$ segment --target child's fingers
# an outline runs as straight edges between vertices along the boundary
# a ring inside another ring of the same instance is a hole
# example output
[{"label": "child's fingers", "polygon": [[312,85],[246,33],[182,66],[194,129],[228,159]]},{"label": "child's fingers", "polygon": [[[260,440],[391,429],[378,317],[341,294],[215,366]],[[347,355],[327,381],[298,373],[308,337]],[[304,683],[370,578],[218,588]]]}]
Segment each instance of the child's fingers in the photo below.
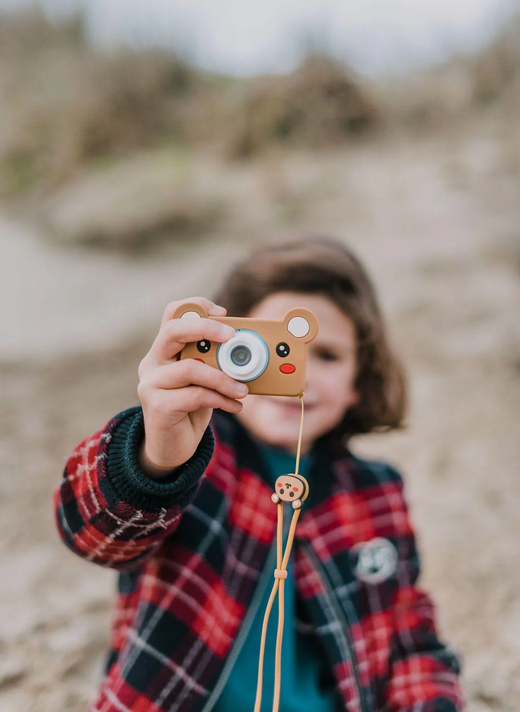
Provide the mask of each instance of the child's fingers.
[{"label": "child's fingers", "polygon": [[218,391],[223,395],[233,399],[245,397],[249,390],[247,385],[239,382],[218,369],[190,358],[161,366],[157,369],[154,379],[154,386],[167,390],[182,388],[191,385],[198,385]]},{"label": "child's fingers", "polygon": [[218,305],[206,298],[201,296],[198,296],[171,302],[165,308],[161,322],[161,328],[167,321],[172,320],[174,312],[181,303],[196,303],[203,307],[209,315],[216,316],[224,316],[227,312],[225,308]]},{"label": "child's fingers", "polygon": [[203,318],[187,318],[183,319],[171,319],[163,325],[152,347],[153,352],[158,363],[166,363],[179,353],[187,343],[205,340],[224,342],[235,336],[235,330],[230,326],[217,321]]},{"label": "child's fingers", "polygon": [[174,412],[187,414],[205,408],[219,408],[231,413],[237,413],[242,409],[243,403],[232,398],[228,398],[215,390],[196,385],[193,385],[173,391],[162,391],[171,397],[175,392],[175,400],[172,404]]}]

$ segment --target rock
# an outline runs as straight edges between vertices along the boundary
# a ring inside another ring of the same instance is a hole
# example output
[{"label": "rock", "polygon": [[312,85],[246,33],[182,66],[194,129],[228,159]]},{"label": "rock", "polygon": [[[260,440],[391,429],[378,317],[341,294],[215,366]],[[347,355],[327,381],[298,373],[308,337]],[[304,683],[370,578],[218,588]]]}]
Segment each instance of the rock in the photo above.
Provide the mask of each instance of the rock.
[{"label": "rock", "polygon": [[170,240],[202,234],[222,218],[222,205],[205,192],[190,184],[189,163],[181,153],[163,151],[123,159],[107,167],[90,172],[77,179],[48,199],[40,210],[43,222],[52,238],[62,244],[85,245],[131,251],[146,249],[159,241]]}]

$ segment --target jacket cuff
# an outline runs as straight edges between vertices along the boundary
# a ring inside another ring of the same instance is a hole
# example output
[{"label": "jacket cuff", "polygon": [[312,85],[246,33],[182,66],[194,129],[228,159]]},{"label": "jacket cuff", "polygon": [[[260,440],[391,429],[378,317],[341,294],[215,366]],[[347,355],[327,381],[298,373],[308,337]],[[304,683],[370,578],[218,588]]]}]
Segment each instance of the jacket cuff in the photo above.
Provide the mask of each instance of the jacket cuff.
[{"label": "jacket cuff", "polygon": [[153,512],[179,505],[181,509],[189,505],[196,495],[200,480],[210,461],[214,451],[215,441],[212,429],[208,426],[195,452],[188,461],[176,469],[174,473],[158,481],[151,479],[141,468],[138,461],[138,452],[145,435],[143,412],[141,406],[127,409],[115,417],[116,426],[112,428],[107,454],[107,476],[120,500],[138,509]]}]

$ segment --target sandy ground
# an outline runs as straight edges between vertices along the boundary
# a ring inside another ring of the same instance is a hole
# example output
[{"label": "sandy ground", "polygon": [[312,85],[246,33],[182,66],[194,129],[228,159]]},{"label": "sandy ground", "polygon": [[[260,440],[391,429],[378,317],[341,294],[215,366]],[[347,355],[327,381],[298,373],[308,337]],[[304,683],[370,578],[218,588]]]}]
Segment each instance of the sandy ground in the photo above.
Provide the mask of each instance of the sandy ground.
[{"label": "sandy ground", "polygon": [[0,345],[0,508],[0,712],[81,712],[97,686],[106,647],[116,574],[79,560],[60,543],[53,521],[51,497],[67,456],[77,442],[125,407],[136,404],[137,366],[154,338],[164,306],[172,299],[211,292],[231,259],[273,230],[303,227],[331,232],[349,242],[364,258],[376,281],[396,345],[410,371],[412,390],[410,424],[406,432],[357,439],[356,451],[389,459],[403,471],[424,562],[424,582],[437,602],[441,632],[462,655],[466,688],[472,712],[516,712],[520,695],[520,501],[518,416],[520,407],[520,177],[507,167],[507,141],[484,120],[470,130],[454,131],[436,139],[391,137],[316,156],[297,154],[240,167],[202,166],[221,191],[223,185],[237,206],[234,219],[203,241],[191,241],[142,258],[50,245],[34,222],[0,216],[0,303],[2,326]]}]

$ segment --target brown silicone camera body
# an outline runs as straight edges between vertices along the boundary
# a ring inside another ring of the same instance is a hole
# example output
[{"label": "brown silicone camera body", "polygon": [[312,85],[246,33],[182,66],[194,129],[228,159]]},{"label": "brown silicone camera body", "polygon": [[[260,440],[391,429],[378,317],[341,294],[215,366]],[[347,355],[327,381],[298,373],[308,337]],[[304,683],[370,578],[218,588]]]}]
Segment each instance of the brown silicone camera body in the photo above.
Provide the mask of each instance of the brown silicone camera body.
[{"label": "brown silicone camera body", "polygon": [[204,308],[195,303],[183,303],[175,311],[172,318],[209,318],[229,325],[236,330],[236,335],[227,342],[222,343],[205,340],[187,344],[180,353],[180,359],[193,358],[225,372],[234,379],[248,384],[250,394],[293,396],[300,396],[304,392],[306,365],[306,344],[313,340],[318,332],[318,320],[310,310],[303,308],[294,308],[288,311],[282,320],[272,320],[241,317],[223,317],[209,316]]}]

